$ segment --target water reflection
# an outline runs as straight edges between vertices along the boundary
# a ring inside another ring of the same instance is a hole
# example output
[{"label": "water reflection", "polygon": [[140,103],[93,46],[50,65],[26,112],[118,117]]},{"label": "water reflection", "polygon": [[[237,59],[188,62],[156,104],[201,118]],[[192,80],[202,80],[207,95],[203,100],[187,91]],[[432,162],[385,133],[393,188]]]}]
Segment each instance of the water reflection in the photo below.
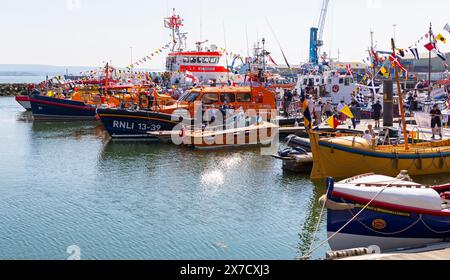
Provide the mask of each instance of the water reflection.
[{"label": "water reflection", "polygon": [[84,137],[89,137],[93,136],[101,140],[106,143],[108,139],[108,135],[104,128],[100,123],[96,122],[65,122],[55,121],[57,122],[49,121],[33,121],[32,128],[33,136],[37,138],[44,138],[61,139],[72,138],[80,140]]},{"label": "water reflection", "polygon": [[[320,216],[322,209],[318,199],[326,193],[326,186],[325,182],[318,181],[313,183],[313,191],[312,195],[310,199],[306,217],[303,225],[299,235],[300,239],[299,246],[299,257],[305,256],[310,253],[316,253],[314,252],[308,252],[311,248],[312,244],[317,245],[316,241],[317,242],[322,241],[320,237],[326,224],[326,208],[322,217]],[[319,230],[314,239],[314,235],[316,232],[317,225],[320,221],[320,225]]]}]

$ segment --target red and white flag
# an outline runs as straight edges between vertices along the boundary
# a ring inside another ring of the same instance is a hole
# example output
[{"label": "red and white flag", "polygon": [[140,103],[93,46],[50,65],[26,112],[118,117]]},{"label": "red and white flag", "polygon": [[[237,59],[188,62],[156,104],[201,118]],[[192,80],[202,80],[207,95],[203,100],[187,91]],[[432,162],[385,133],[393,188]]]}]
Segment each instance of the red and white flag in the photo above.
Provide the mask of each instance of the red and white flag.
[{"label": "red and white flag", "polygon": [[389,59],[395,67],[397,67],[403,71],[404,72],[405,72],[407,78],[408,76],[408,72],[406,68],[402,65],[398,57],[395,56],[391,54],[390,56],[389,54]]},{"label": "red and white flag", "polygon": [[277,66],[278,66],[278,65],[270,55],[269,56],[269,61],[273,64]]},{"label": "red and white flag", "polygon": [[353,77],[353,75],[354,75],[350,64],[349,64],[345,67],[347,67],[347,75],[349,75]]},{"label": "red and white flag", "polygon": [[187,71],[185,72],[186,80],[188,80],[193,83],[198,82],[199,82],[199,79],[189,71]]}]

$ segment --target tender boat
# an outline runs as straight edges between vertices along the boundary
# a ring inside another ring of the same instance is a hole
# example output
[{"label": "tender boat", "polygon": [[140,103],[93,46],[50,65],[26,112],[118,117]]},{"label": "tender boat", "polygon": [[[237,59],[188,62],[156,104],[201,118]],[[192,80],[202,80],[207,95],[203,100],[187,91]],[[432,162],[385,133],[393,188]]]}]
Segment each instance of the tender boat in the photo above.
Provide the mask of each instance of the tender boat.
[{"label": "tender boat", "polygon": [[381,175],[369,174],[359,176],[335,183],[332,179],[328,179],[328,196],[324,196],[320,200],[328,209],[327,228],[331,250],[343,250],[353,248],[377,246],[383,251],[421,246],[442,242],[450,237],[450,196],[450,185],[430,187],[412,182],[404,172],[396,178]]},{"label": "tender boat", "polygon": [[215,131],[202,130],[196,131],[188,131],[184,137],[183,144],[189,146],[199,149],[215,149],[235,147],[245,147],[266,145],[270,145],[274,137],[277,137],[277,132],[278,126],[268,122],[259,122],[254,124],[249,124],[244,127]]}]

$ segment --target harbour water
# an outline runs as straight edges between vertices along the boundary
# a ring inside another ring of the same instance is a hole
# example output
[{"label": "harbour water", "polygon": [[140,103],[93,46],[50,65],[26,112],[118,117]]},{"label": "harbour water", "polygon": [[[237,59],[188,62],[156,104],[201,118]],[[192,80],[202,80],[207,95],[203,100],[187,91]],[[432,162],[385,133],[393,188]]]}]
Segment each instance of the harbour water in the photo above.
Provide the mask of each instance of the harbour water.
[{"label": "harbour water", "polygon": [[[280,162],[269,157],[262,157],[257,149],[206,152],[153,143],[132,143],[110,142],[99,123],[32,122],[31,117],[11,98],[0,98],[0,214],[0,259],[68,259],[67,247],[73,245],[80,246],[82,259],[170,259],[248,259],[291,260],[305,253],[310,243],[320,211],[317,199],[326,192],[323,183],[313,184],[307,176],[283,173]],[[317,241],[326,240],[325,221],[322,221]],[[314,258],[324,258],[326,246],[314,253]]]}]

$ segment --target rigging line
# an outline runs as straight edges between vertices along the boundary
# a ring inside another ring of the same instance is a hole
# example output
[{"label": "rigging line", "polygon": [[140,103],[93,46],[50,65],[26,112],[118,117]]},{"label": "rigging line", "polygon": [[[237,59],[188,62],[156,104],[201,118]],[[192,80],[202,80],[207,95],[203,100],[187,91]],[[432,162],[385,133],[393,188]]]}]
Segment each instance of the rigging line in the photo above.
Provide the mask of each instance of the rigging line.
[{"label": "rigging line", "polygon": [[349,225],[365,211],[382,193],[388,188],[392,185],[397,182],[401,182],[402,180],[395,179],[384,187],[373,197],[371,201],[370,201],[351,219],[342,227],[332,235],[317,246],[313,249],[309,251],[307,255],[306,255],[300,258],[302,259],[309,259],[314,251],[315,251],[323,246],[336,236]]},{"label": "rigging line", "polygon": [[[279,47],[285,60],[287,61],[284,62],[288,63],[283,49],[281,44],[274,30],[267,17],[265,19],[267,24]],[[288,64],[288,66],[290,70],[292,76],[293,74],[293,72],[290,66]]]},{"label": "rigging line", "polygon": [[227,80],[231,79],[230,78],[229,69],[229,62],[227,52],[228,52],[227,41],[225,25],[225,21],[224,19],[222,23],[223,27],[224,39],[225,48],[225,52],[227,68]]},{"label": "rigging line", "polygon": [[[355,220],[368,230],[373,232],[377,234],[388,236],[397,235],[405,232],[409,230],[419,223],[421,220],[422,222],[421,214],[416,221],[404,229],[396,232],[390,233],[385,233],[378,231],[375,230],[371,228],[365,224],[358,218],[355,219]],[[350,214],[353,215],[353,214],[349,209]]]}]

